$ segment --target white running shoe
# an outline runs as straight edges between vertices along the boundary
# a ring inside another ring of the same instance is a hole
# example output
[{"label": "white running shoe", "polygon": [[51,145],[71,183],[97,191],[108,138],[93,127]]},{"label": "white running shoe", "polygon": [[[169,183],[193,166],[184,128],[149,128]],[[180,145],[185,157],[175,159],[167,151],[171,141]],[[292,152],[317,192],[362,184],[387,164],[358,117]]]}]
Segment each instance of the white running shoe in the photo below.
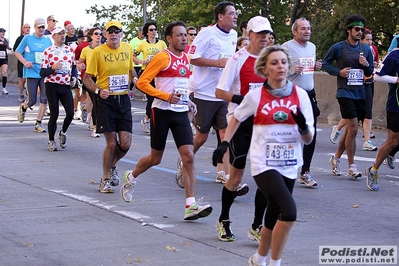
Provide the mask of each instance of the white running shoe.
[{"label": "white running shoe", "polygon": [[332,155],[329,160],[329,162],[332,168],[332,172],[334,176],[340,176],[341,174],[340,164],[340,160],[339,158],[335,158],[335,157],[336,156]]},{"label": "white running shoe", "polygon": [[378,149],[378,147],[373,145],[372,141],[370,140],[369,139],[366,143],[365,141],[362,147],[362,150],[365,151],[377,151]]},{"label": "white running shoe", "polygon": [[337,127],[338,126],[333,126],[331,131],[330,138],[329,138],[332,143],[335,144],[336,144],[338,138],[340,134],[340,132]]},{"label": "white running shoe", "polygon": [[224,171],[221,171],[217,172],[217,174],[215,180],[216,183],[220,183],[225,184],[229,178],[229,175],[226,175]]},{"label": "white running shoe", "polygon": [[361,172],[357,170],[357,168],[355,164],[351,164],[349,170],[348,168],[347,176],[349,176],[351,178],[356,180],[357,178],[362,176],[362,173]]}]

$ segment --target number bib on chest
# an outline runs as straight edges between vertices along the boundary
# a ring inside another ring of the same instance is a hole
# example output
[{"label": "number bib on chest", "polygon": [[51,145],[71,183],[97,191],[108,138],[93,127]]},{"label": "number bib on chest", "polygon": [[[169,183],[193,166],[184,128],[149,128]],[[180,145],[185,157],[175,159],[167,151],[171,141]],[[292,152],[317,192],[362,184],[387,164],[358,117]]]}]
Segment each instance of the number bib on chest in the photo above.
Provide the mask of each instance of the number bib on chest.
[{"label": "number bib on chest", "polygon": [[263,83],[249,83],[249,90],[254,90],[255,89],[263,86]]},{"label": "number bib on chest", "polygon": [[63,64],[61,68],[55,71],[55,73],[60,74],[70,74],[71,70],[71,67],[69,63],[68,62],[64,62],[61,64]]},{"label": "number bib on chest", "polygon": [[350,69],[348,77],[347,85],[363,85],[364,79],[364,73],[362,69]]},{"label": "number bib on chest", "polygon": [[42,59],[43,53],[41,52],[35,52],[35,63],[40,64],[42,63]]},{"label": "number bib on chest", "polygon": [[275,142],[268,142],[266,146],[266,165],[270,167],[280,167],[293,166],[297,165],[298,159],[298,153],[299,153],[296,142],[285,142],[281,143]]},{"label": "number bib on chest", "polygon": [[171,104],[172,107],[176,107],[181,108],[188,106],[189,95],[188,84],[188,79],[186,78],[177,78],[176,80],[175,78],[173,89],[174,87],[174,93],[178,93],[181,94],[179,102],[175,104]]},{"label": "number bib on chest", "polygon": [[6,57],[6,51],[0,51],[0,59],[5,59]]},{"label": "number bib on chest", "polygon": [[109,88],[110,92],[115,93],[121,93],[125,92],[128,88],[128,75],[114,75],[108,77]]},{"label": "number bib on chest", "polygon": [[315,63],[314,62],[314,58],[312,57],[300,57],[298,58],[298,62],[303,68],[303,69],[301,73],[303,75],[309,74],[313,74],[314,72],[314,67]]}]

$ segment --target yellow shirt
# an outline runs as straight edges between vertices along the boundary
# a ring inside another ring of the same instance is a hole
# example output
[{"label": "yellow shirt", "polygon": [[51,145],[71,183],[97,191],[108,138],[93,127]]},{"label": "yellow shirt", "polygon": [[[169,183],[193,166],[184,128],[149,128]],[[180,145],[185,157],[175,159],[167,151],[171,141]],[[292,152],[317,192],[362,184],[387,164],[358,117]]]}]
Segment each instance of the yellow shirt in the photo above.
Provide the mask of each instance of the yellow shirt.
[{"label": "yellow shirt", "polygon": [[[83,48],[81,53],[80,56],[81,59],[85,60],[85,62],[86,66],[88,66],[90,62],[93,51],[94,48],[89,47],[91,46],[87,46]],[[93,75],[96,76],[96,74]]]},{"label": "yellow shirt", "polygon": [[[159,53],[167,48],[166,44],[163,40],[159,40],[154,44],[149,43],[146,39],[146,41],[142,41],[134,50],[135,55],[140,55],[142,52],[143,56],[143,60],[152,59],[153,56]],[[147,64],[143,64],[142,66],[142,70],[144,70]]]},{"label": "yellow shirt", "polygon": [[130,82],[129,78],[133,68],[133,52],[131,46],[127,43],[121,42],[119,49],[111,49],[105,44],[99,46],[94,49],[89,63],[87,67],[86,73],[93,75],[97,75],[96,85],[101,89],[105,89],[110,91],[110,95],[120,95],[127,94]]}]

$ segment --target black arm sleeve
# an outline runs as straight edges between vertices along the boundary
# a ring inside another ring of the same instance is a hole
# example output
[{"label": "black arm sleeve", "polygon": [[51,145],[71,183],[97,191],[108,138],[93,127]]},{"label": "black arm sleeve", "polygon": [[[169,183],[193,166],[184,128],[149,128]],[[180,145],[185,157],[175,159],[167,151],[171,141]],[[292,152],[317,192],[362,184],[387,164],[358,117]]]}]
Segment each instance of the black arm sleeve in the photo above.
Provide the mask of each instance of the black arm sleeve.
[{"label": "black arm sleeve", "polygon": [[55,71],[50,67],[46,68],[41,68],[40,71],[40,76],[43,78],[48,76],[52,74]]}]

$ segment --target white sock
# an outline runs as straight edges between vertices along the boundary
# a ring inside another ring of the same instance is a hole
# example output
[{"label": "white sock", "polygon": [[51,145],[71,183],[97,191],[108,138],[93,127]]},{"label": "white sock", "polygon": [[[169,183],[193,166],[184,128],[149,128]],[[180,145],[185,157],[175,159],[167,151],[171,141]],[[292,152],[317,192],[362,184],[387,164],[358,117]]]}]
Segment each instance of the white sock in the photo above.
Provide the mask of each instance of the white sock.
[{"label": "white sock", "polygon": [[133,176],[132,171],[128,176],[129,181],[133,183],[134,181],[135,183],[136,177]]},{"label": "white sock", "polygon": [[255,263],[261,265],[266,263],[267,257],[268,256],[264,256],[260,255],[257,251],[254,256]]},{"label": "white sock", "polygon": [[276,260],[270,259],[270,264],[268,265],[273,266],[281,266],[281,259]]},{"label": "white sock", "polygon": [[191,206],[194,202],[195,204],[195,197],[189,197],[187,198],[186,199],[186,206]]}]

